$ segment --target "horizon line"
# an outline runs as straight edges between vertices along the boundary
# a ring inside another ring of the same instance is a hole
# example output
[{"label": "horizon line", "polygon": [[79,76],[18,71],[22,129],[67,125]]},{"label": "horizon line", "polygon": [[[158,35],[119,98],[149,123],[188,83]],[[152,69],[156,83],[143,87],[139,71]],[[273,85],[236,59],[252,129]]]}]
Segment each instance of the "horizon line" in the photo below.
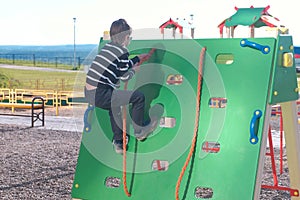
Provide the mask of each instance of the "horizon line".
[{"label": "horizon line", "polygon": [[[75,45],[73,44],[0,44],[0,48],[2,46],[73,46]],[[99,45],[96,43],[88,43],[84,44],[77,44],[74,46],[84,45]]]}]

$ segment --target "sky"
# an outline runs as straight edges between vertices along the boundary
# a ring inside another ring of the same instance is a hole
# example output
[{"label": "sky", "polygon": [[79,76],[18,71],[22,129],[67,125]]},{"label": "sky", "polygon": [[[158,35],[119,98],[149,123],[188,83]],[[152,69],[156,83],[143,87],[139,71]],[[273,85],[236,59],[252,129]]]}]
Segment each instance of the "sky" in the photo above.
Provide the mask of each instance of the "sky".
[{"label": "sky", "polygon": [[[235,13],[235,7],[241,8],[270,6],[269,13],[274,16],[280,19],[280,23],[289,29],[289,34],[293,36],[294,45],[300,46],[300,34],[299,17],[298,13],[300,10],[297,6],[297,0],[287,0],[283,1],[275,0],[178,0],[174,1],[164,0],[139,1],[135,0],[25,0],[0,0],[1,5],[0,10],[0,45],[53,45],[74,44],[74,25],[75,25],[75,44],[98,44],[100,38],[105,30],[108,30],[112,22],[120,18],[125,18],[134,31],[141,30],[147,30],[142,32],[145,39],[154,32],[161,37],[158,27],[169,19],[169,18],[190,21],[190,15],[193,14],[193,24],[195,28],[195,38],[219,38],[219,30],[217,27],[222,21]],[[236,28],[236,37],[248,37],[248,31],[247,27]],[[270,32],[260,28],[257,32],[257,36],[274,36]],[[189,29],[185,28],[183,33],[188,36],[190,35]],[[75,23],[74,22],[73,17],[77,18]]]}]

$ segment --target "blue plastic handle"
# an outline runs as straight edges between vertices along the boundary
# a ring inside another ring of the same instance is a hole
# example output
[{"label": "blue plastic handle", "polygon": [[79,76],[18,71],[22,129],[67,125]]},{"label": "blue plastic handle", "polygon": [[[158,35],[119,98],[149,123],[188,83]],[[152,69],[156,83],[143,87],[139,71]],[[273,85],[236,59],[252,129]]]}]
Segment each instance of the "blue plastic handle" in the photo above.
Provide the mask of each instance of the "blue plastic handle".
[{"label": "blue plastic handle", "polygon": [[253,114],[253,116],[251,120],[250,127],[250,143],[252,144],[256,144],[258,141],[259,140],[257,136],[257,130],[255,130],[255,125],[262,115],[262,111],[260,110],[255,110]]},{"label": "blue plastic handle", "polygon": [[259,43],[252,42],[246,39],[242,39],[240,43],[241,46],[244,47],[249,47],[260,51],[264,54],[268,54],[270,51],[270,47],[265,45],[257,44]]},{"label": "blue plastic handle", "polygon": [[89,120],[88,121],[89,117],[89,113],[94,110],[94,106],[90,104],[89,104],[87,109],[86,110],[84,114],[84,129],[87,133],[88,132],[91,130],[91,124],[88,122]]}]

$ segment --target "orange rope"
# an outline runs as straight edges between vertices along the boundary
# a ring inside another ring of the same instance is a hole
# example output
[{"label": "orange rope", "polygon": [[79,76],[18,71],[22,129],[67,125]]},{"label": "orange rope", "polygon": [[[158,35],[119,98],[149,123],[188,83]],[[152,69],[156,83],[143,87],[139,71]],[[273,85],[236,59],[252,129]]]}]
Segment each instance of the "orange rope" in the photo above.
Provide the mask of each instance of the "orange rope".
[{"label": "orange rope", "polygon": [[[131,196],[131,195],[128,190],[127,186],[126,169],[126,138],[127,132],[126,128],[127,130],[126,123],[126,106],[123,106],[122,110],[123,112],[123,186],[125,194],[129,197]],[[128,82],[125,82],[124,89],[124,90],[128,90],[127,89]]]},{"label": "orange rope", "polygon": [[[123,106],[122,110],[123,114],[123,188],[125,193],[129,198],[131,195],[128,190],[127,184],[126,165],[126,137],[127,133],[126,120],[126,106]],[[138,65],[140,65],[152,56],[152,55],[156,49],[154,48],[153,48],[149,51],[148,56],[148,57],[141,60],[140,61]],[[128,82],[125,82],[124,86],[124,90],[127,90],[128,84]]]},{"label": "orange rope", "polygon": [[191,145],[189,153],[184,165],[182,169],[176,185],[176,189],[175,194],[176,200],[179,200],[179,191],[181,182],[184,174],[191,158],[193,154],[195,149],[196,141],[198,133],[198,129],[200,110],[201,91],[202,81],[202,73],[203,69],[204,57],[206,49],[207,48],[203,47],[200,54],[200,58],[198,72],[198,79],[197,92],[196,109],[196,113],[194,131],[194,135],[192,141],[192,145]]}]

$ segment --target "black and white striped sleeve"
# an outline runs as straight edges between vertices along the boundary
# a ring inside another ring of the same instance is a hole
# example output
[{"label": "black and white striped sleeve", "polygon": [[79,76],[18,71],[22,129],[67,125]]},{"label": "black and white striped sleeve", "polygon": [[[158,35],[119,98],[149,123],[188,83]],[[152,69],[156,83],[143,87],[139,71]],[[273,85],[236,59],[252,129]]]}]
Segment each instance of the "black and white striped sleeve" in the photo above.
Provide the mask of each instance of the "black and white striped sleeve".
[{"label": "black and white striped sleeve", "polygon": [[132,68],[134,65],[140,61],[138,57],[138,56],[133,57],[135,58],[129,59],[128,58],[128,53],[126,56],[126,54],[122,56],[119,59],[118,69],[120,70],[121,80],[123,81],[127,81],[131,79],[134,76],[135,72]]}]

